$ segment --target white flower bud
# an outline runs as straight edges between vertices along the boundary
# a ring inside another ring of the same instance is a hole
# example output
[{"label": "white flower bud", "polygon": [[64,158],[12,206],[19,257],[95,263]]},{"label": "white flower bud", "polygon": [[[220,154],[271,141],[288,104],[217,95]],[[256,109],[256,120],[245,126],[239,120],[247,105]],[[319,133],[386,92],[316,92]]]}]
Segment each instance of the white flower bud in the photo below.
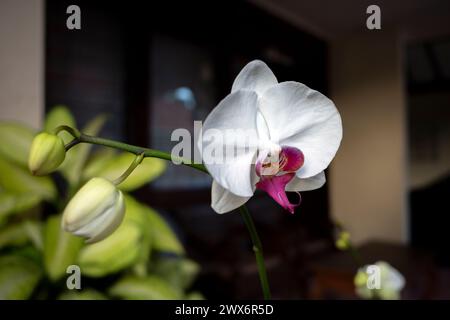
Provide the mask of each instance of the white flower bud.
[{"label": "white flower bud", "polygon": [[125,206],[122,192],[111,182],[103,178],[96,177],[88,181],[75,195],[70,201],[66,207],[63,214],[62,225],[63,229],[75,235],[87,238],[87,243],[93,243],[102,240],[114,232],[122,222],[125,211]]}]

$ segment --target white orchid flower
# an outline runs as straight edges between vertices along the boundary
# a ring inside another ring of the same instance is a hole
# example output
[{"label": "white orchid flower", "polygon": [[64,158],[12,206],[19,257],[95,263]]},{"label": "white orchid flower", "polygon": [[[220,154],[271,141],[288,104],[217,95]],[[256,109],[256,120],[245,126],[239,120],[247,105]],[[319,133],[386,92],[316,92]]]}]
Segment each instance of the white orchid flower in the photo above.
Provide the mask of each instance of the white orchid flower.
[{"label": "white orchid flower", "polygon": [[401,292],[405,285],[405,279],[402,274],[388,263],[384,261],[378,261],[375,265],[379,271],[379,288],[369,288],[368,282],[370,281],[368,270],[369,266],[367,265],[359,269],[354,279],[354,283],[356,288],[356,292],[358,296],[364,299],[399,300]]},{"label": "white orchid flower", "polygon": [[[234,81],[231,93],[222,100],[209,115],[203,125],[201,137],[198,144],[205,165],[214,180],[212,186],[212,208],[219,213],[228,212],[246,203],[253,195],[256,189],[265,191],[284,208],[292,213],[298,204],[290,204],[285,191],[299,192],[320,188],[325,182],[324,172],[336,154],[342,138],[342,125],[340,116],[333,102],[322,94],[300,83],[291,81],[278,83],[276,77],[264,62],[255,60],[245,66]],[[233,156],[231,160],[227,157],[223,162],[223,150],[232,150]],[[217,139],[217,133],[224,133],[225,139]]]}]

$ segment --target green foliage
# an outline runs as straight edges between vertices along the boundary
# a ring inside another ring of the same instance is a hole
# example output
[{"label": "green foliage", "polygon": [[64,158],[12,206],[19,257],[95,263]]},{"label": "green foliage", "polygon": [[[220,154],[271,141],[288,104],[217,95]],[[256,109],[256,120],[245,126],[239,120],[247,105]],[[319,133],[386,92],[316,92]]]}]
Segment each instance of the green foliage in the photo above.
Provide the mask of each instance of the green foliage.
[{"label": "green foliage", "polygon": [[24,229],[22,224],[17,224],[15,225],[11,225],[1,229],[0,232],[0,248],[11,246],[18,246],[23,245],[27,243],[28,239],[27,235]]},{"label": "green foliage", "polygon": [[152,270],[153,273],[156,274],[174,286],[177,286],[183,289],[188,289],[192,284],[198,274],[200,269],[197,263],[191,260],[185,258],[175,257],[171,257],[173,258],[159,259],[154,263]]},{"label": "green foliage", "polygon": [[[67,184],[67,190],[59,190],[50,176],[36,177],[30,174],[27,167],[30,146],[36,131],[23,125],[0,121],[0,133],[3,139],[0,145],[0,299],[27,299],[54,298],[66,300],[96,300],[113,298],[128,299],[203,299],[200,293],[188,291],[199,271],[198,265],[184,257],[184,248],[166,221],[154,210],[125,193],[126,211],[123,223],[114,233],[102,241],[92,244],[85,244],[82,239],[71,235],[61,229],[61,212],[69,199],[85,181],[95,176],[114,179],[121,175],[134,159],[134,155],[116,152],[108,148],[98,148],[92,154],[90,144],[80,144],[70,149],[63,164],[58,170]],[[135,190],[157,178],[164,172],[166,165],[163,160],[146,158],[132,174],[119,187],[125,192]],[[50,111],[45,120],[44,131],[51,133],[61,125],[76,127],[75,119],[66,106],[57,106]],[[82,290],[70,290],[66,289],[67,267],[76,264],[80,266],[82,278]],[[93,119],[82,131],[95,136],[105,124],[105,115]],[[100,283],[109,287],[106,293],[92,285],[99,281],[94,279],[89,288],[84,288],[83,283],[90,278],[104,278]],[[74,138],[69,133],[59,133],[66,144]]]},{"label": "green foliage", "polygon": [[149,207],[142,204],[129,196],[125,196],[125,201],[127,209],[126,219],[134,219],[150,233],[149,235],[151,239],[153,249],[158,251],[172,253],[180,255],[184,254],[184,248],[172,230],[163,218],[154,210]]},{"label": "green foliage", "polygon": [[184,249],[180,242],[174,234],[172,230],[166,222],[156,211],[148,207],[144,207],[143,209],[147,215],[149,220],[149,225],[151,225],[152,231],[153,246],[155,250],[166,252],[171,252],[177,254],[184,254]]},{"label": "green foliage", "polygon": [[[104,156],[100,155],[90,165],[85,173],[85,180],[95,176],[99,176],[111,180],[113,180],[119,176],[126,170],[133,161],[135,157],[135,155],[128,153],[121,153],[115,156],[105,153]],[[144,158],[142,162],[124,182],[119,185],[119,188],[124,191],[131,191],[141,187],[159,176],[165,171],[166,165],[164,160],[153,158]]]},{"label": "green foliage", "polygon": [[87,288],[80,291],[70,290],[68,290],[62,293],[58,298],[60,300],[105,300],[109,298],[100,292],[90,288]]},{"label": "green foliage", "polygon": [[38,195],[34,194],[20,193],[18,194],[5,191],[0,193],[0,226],[7,218],[7,217],[13,214],[27,211],[32,208],[36,206],[41,202],[42,198]]},{"label": "green foliage", "polygon": [[68,266],[75,264],[79,252],[83,244],[83,240],[68,233],[61,229],[61,215],[56,215],[49,218],[48,219],[45,226],[44,237],[44,262],[45,268],[50,279],[56,281],[66,274],[66,270]]},{"label": "green foliage", "polygon": [[57,191],[53,181],[47,176],[39,177],[31,175],[28,171],[28,169],[22,168],[11,163],[5,160],[0,157],[0,186],[4,191],[19,195],[38,196],[42,199],[48,200],[52,200],[56,197]]},{"label": "green foliage", "polygon": [[139,256],[140,250],[140,243],[141,233],[138,227],[131,223],[124,222],[114,233],[102,241],[87,246],[80,252],[78,264],[83,271],[83,274],[92,277],[101,277],[121,270],[132,265],[136,261]]},{"label": "green foliage", "polygon": [[[49,133],[55,133],[54,130],[60,126],[64,125],[72,127],[76,127],[75,119],[66,106],[59,105],[54,107],[47,115],[44,126],[44,130]],[[66,144],[74,138],[70,134],[64,131],[60,133],[60,135],[64,142]]]},{"label": "green foliage", "polygon": [[35,130],[21,124],[9,122],[2,122],[0,125],[0,135],[2,138],[2,143],[0,143],[0,156],[18,165],[23,167],[27,167],[28,160],[28,156],[32,141],[36,133]]},{"label": "green foliage", "polygon": [[42,275],[41,270],[38,265],[31,260],[17,255],[0,256],[0,300],[11,299],[25,299],[29,298],[39,281]]},{"label": "green foliage", "polygon": [[168,300],[181,299],[182,295],[180,291],[176,289],[164,280],[155,276],[139,277],[133,276],[129,276],[120,280],[110,289],[109,293],[114,297],[133,300]]}]

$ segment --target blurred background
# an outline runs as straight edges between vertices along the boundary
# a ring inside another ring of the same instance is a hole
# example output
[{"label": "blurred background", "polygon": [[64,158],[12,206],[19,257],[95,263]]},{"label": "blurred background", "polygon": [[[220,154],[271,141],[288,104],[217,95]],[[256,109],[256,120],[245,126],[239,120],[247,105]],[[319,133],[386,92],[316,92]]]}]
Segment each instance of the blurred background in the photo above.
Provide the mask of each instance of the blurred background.
[{"label": "blurred background", "polygon": [[[344,137],[340,150],[327,172],[327,184],[321,189],[303,193],[303,201],[294,215],[289,215],[264,194],[258,194],[248,203],[263,242],[273,298],[296,299],[336,299],[355,298],[353,276],[359,266],[349,253],[335,249],[336,224],[348,231],[364,263],[386,260],[406,277],[402,299],[450,299],[450,240],[446,237],[450,219],[450,75],[450,2],[443,0],[382,1],[348,0],[339,2],[330,0],[164,1],[0,0],[0,120],[21,122],[35,129],[43,128],[45,116],[55,105],[66,105],[81,128],[101,113],[109,116],[99,135],[168,151],[177,143],[169,141],[172,130],[179,127],[193,130],[193,121],[204,119],[209,112],[230,90],[233,79],[244,65],[254,59],[261,59],[270,66],[280,81],[291,80],[299,81],[329,96],[335,103],[343,119]],[[187,256],[199,266],[197,278],[188,286],[206,298],[256,298],[261,296],[256,265],[246,229],[238,213],[216,215],[210,207],[210,178],[185,167],[169,166],[159,178],[131,192],[137,199],[158,211],[183,245]],[[368,30],[366,7],[375,3],[381,8],[381,30]],[[81,8],[81,30],[68,30],[66,8],[73,3]]]}]

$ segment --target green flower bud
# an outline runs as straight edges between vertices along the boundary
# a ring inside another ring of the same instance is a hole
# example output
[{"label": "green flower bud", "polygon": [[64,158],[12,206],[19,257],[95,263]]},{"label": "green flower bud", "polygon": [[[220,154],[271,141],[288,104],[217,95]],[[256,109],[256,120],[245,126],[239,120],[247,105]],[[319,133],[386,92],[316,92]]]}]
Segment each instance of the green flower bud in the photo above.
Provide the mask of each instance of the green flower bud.
[{"label": "green flower bud", "polygon": [[114,232],[120,225],[124,217],[125,209],[124,198],[122,192],[111,182],[103,178],[96,177],[88,181],[75,195],[70,201],[66,207],[63,214],[62,225],[63,229],[78,236],[87,238],[87,243],[93,243],[104,239]]},{"label": "green flower bud", "polygon": [[39,134],[34,138],[32,143],[28,161],[29,170],[35,175],[39,176],[48,174],[56,170],[63,161],[64,161],[66,152],[63,140],[59,136],[43,132]]},{"label": "green flower bud", "polygon": [[340,231],[338,238],[335,243],[336,247],[340,250],[344,251],[349,249],[350,247],[350,235],[348,232],[342,231],[341,233]]}]

